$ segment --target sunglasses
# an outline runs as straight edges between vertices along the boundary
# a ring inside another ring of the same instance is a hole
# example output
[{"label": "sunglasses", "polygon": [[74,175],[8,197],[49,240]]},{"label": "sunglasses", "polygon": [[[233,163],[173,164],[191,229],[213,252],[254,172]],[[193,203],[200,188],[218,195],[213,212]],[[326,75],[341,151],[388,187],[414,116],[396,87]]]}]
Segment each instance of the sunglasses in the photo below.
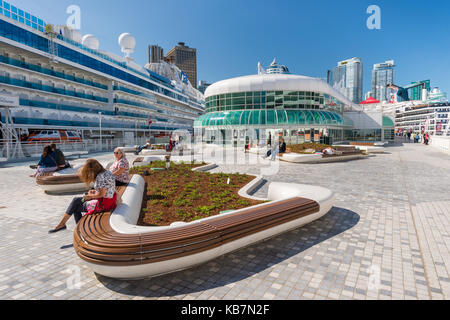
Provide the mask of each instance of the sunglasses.
[{"label": "sunglasses", "polygon": [[119,152],[114,152],[114,154],[122,154]]}]

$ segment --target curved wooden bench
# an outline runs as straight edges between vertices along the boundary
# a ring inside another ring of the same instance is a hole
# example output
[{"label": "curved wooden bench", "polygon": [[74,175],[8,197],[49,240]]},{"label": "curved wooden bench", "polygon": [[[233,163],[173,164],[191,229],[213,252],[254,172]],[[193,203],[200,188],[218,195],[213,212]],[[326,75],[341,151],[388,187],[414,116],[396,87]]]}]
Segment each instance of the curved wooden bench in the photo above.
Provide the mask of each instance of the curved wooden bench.
[{"label": "curved wooden bench", "polygon": [[70,184],[74,184],[83,183],[81,180],[79,175],[63,175],[55,176],[54,173],[56,172],[51,172],[49,173],[45,173],[41,175],[36,178],[36,183],[39,185],[53,185]]},{"label": "curved wooden bench", "polygon": [[84,191],[89,189],[81,179],[79,175],[75,173],[67,174],[59,174],[65,170],[61,170],[57,172],[46,173],[36,178],[36,183],[47,193],[59,193]]},{"label": "curved wooden bench", "polygon": [[336,150],[336,151],[349,152],[353,152],[357,151],[355,146],[333,146],[332,148]]},{"label": "curved wooden bench", "polygon": [[351,142],[348,144],[355,146],[373,146],[376,144],[373,142]]},{"label": "curved wooden bench", "polygon": [[[83,217],[78,224],[74,232],[74,248],[80,258],[89,263],[106,266],[133,266],[142,265],[175,259],[210,250],[231,242],[282,224],[319,212],[321,206],[315,201],[299,197],[295,197],[255,208],[249,208],[231,215],[218,216],[196,223],[190,223],[180,227],[138,234],[122,234],[114,231],[110,224],[111,212]],[[123,192],[124,188],[119,192]]]}]

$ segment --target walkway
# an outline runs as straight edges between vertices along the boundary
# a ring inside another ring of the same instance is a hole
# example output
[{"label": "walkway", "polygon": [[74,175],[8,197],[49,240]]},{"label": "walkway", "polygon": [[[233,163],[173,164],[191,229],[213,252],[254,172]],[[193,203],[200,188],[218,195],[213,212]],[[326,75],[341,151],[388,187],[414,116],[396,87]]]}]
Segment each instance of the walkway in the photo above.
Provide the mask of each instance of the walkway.
[{"label": "walkway", "polygon": [[[315,165],[281,163],[278,175],[266,177],[268,181],[280,181],[319,185],[332,189],[337,195],[335,206],[329,214],[314,223],[251,246],[191,269],[143,281],[118,281],[94,275],[73,252],[72,241],[73,220],[68,226],[70,230],[49,236],[46,232],[57,223],[72,196],[47,196],[27,177],[31,172],[25,164],[0,169],[0,231],[3,240],[0,244],[0,299],[450,299],[450,157],[434,149],[418,144],[406,144],[390,148],[389,153],[358,161]],[[262,165],[222,166],[212,171],[237,171],[258,174]],[[267,183],[256,194],[262,196],[267,194]],[[105,162],[109,155],[96,157]]]}]

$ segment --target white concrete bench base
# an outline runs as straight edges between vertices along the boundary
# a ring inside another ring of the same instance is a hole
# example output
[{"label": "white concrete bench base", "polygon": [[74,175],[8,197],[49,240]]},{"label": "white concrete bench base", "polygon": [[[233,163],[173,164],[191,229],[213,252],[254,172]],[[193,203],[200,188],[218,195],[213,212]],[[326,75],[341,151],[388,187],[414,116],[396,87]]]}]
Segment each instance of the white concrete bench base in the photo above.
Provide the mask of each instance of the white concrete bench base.
[{"label": "white concrete bench base", "polygon": [[137,151],[138,147],[139,146],[126,146],[124,147],[118,147],[117,149],[121,150],[124,153],[135,153]]},{"label": "white concrete bench base", "polygon": [[[386,148],[381,146],[355,146],[355,148],[366,152],[366,153],[373,154],[381,154],[386,152]],[[349,147],[349,145],[340,145],[343,147]]]},{"label": "white concrete bench base", "polygon": [[286,153],[282,156],[277,158],[282,161],[296,163],[305,163],[309,164],[324,163],[336,162],[347,161],[365,158],[367,155],[358,154],[354,155],[341,156],[331,157],[324,157],[320,154],[304,154],[290,153]]},{"label": "white concrete bench base", "polygon": [[170,155],[170,153],[169,153],[164,150],[160,149],[155,149],[157,150],[144,150],[141,152],[142,156],[154,156],[161,155],[165,156],[166,155]]}]

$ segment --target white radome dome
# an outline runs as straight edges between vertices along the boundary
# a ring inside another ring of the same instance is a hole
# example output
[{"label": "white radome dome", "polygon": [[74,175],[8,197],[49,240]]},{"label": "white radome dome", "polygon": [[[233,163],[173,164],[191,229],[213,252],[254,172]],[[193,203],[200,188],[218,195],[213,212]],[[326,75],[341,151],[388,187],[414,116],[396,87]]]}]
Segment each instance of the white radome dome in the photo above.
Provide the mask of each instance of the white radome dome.
[{"label": "white radome dome", "polygon": [[121,48],[122,48],[122,52],[129,54],[133,52],[136,45],[136,41],[134,37],[134,36],[129,33],[124,33],[119,36],[118,42]]},{"label": "white radome dome", "polygon": [[82,45],[88,47],[89,49],[98,50],[99,48],[99,41],[95,36],[91,34],[86,34],[88,35],[83,36],[82,41]]}]

